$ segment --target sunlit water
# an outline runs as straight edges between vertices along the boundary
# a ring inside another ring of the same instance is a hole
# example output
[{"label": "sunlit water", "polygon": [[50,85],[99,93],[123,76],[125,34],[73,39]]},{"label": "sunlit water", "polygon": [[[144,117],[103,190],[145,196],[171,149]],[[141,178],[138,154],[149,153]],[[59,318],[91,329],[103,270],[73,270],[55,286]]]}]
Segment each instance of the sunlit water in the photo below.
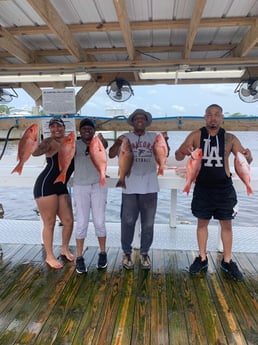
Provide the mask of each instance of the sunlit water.
[{"label": "sunlit water", "polygon": [[[7,219],[39,220],[39,218],[36,212],[36,206],[32,192],[34,181],[32,180],[31,188],[20,187],[18,188],[1,186],[0,191],[0,202],[3,206],[5,213],[3,218]],[[233,223],[238,226],[257,225],[258,196],[258,192],[251,196],[247,196],[246,192],[238,193],[239,212]],[[120,222],[121,189],[110,188],[108,192],[108,198],[106,216],[106,222]],[[190,207],[192,194],[187,195],[179,191],[177,202],[177,220],[180,222],[188,222],[195,224],[196,220],[191,213]],[[156,223],[168,223],[170,205],[170,190],[161,190],[159,194],[158,208],[156,218]],[[258,167],[258,132],[234,132],[238,136],[244,147],[251,148],[254,159],[253,165]],[[173,156],[175,150],[181,143],[189,132],[169,132],[169,142],[171,149],[170,155]],[[9,142],[5,154],[16,155],[17,149],[17,142]],[[0,152],[2,150],[4,143],[0,142]]]}]

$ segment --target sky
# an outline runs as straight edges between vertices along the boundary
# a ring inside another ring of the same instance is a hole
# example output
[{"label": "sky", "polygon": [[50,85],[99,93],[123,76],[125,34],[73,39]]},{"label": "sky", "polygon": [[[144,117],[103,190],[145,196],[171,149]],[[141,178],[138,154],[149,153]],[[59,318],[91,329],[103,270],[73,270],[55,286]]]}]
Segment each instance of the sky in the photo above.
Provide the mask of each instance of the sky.
[{"label": "sky", "polygon": [[[106,87],[100,88],[81,109],[80,114],[84,116],[94,116],[111,117],[120,114],[128,115],[136,109],[141,108],[151,113],[153,117],[186,116],[203,116],[206,107],[214,103],[219,104],[223,108],[225,116],[236,113],[240,113],[244,115],[251,115],[258,116],[258,101],[253,103],[246,103],[239,99],[238,93],[233,93],[238,84],[207,84],[197,85],[164,85],[142,86],[132,86],[134,94],[130,99],[124,102],[115,102],[110,99],[106,93]],[[9,103],[8,102],[7,106],[26,110],[31,110],[35,105],[33,100],[26,92],[21,89],[15,89],[19,96]]]}]

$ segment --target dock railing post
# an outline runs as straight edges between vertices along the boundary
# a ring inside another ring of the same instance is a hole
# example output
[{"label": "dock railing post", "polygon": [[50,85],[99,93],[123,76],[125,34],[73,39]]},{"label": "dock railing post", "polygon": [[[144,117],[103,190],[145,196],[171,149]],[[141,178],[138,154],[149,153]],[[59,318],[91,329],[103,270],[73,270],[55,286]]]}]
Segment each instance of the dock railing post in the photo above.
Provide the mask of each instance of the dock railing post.
[{"label": "dock railing post", "polygon": [[169,224],[171,228],[176,228],[176,216],[177,198],[177,189],[171,189],[171,193],[170,208],[170,213]]},{"label": "dock railing post", "polygon": [[136,222],[134,236],[133,243],[132,247],[135,249],[139,249],[140,247],[141,230],[141,223],[140,214]]},{"label": "dock railing post", "polygon": [[218,221],[218,226],[217,239],[217,243],[216,247],[218,252],[223,252],[223,246],[221,238],[221,227],[219,222]]}]

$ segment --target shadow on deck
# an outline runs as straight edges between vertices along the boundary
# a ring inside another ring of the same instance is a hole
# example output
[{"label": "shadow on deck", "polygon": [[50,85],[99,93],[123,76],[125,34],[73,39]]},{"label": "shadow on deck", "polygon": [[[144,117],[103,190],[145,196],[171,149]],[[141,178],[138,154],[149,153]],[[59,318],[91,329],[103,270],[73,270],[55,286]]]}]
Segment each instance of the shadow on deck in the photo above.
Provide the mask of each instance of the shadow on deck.
[{"label": "shadow on deck", "polygon": [[[235,282],[227,279],[219,269],[221,254],[214,252],[208,253],[209,267],[206,275],[192,276],[185,270],[198,252],[190,251],[152,249],[151,254],[153,266],[152,271],[144,271],[140,269],[138,249],[134,252],[135,260],[135,268],[131,272],[121,268],[122,251],[118,248],[108,248],[108,268],[99,272],[96,268],[98,253],[97,247],[89,247],[84,256],[88,267],[88,274],[80,275],[75,273],[73,264],[67,262],[62,270],[56,271],[49,269],[44,263],[44,253],[41,245],[3,244],[3,257],[0,263],[0,344],[33,344],[113,345],[158,345],[197,344],[204,345],[227,344],[258,344],[258,253],[236,253],[233,259],[237,261],[245,277],[244,282]],[[60,246],[55,246],[57,255]]]}]

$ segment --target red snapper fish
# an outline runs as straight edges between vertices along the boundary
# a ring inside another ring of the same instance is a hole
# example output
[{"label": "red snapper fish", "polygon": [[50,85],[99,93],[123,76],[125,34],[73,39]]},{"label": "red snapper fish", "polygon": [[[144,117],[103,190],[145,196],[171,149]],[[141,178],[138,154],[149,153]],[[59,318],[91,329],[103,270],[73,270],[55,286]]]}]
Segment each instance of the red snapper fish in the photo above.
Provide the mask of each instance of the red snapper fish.
[{"label": "red snapper fish", "polygon": [[106,185],[106,180],[107,160],[107,154],[102,142],[98,136],[99,135],[95,135],[92,139],[90,143],[89,151],[91,159],[95,167],[96,168],[100,175],[100,179],[99,183],[101,187],[102,186]]},{"label": "red snapper fish", "polygon": [[159,133],[156,137],[154,143],[153,150],[156,162],[157,162],[158,166],[157,176],[158,175],[164,175],[164,169],[166,162],[168,154],[168,149],[166,141],[162,133]]},{"label": "red snapper fish", "polygon": [[38,145],[38,124],[32,124],[31,126],[27,128],[19,142],[18,146],[17,161],[19,161],[15,168],[13,169],[11,173],[17,172],[20,175],[22,172],[24,164],[30,157],[33,151],[35,151],[35,150]]},{"label": "red snapper fish", "polygon": [[75,141],[76,137],[74,132],[73,131],[68,134],[70,135],[65,136],[64,141],[61,146],[58,152],[58,161],[60,173],[56,179],[55,179],[54,183],[61,182],[65,185],[67,171],[70,165],[75,153]]},{"label": "red snapper fish", "polygon": [[119,169],[118,171],[119,179],[116,185],[116,187],[121,187],[126,188],[125,177],[130,175],[131,167],[132,167],[134,158],[133,153],[129,139],[125,136],[124,137],[121,144],[119,153],[118,162]]},{"label": "red snapper fish", "polygon": [[239,177],[246,186],[247,193],[248,195],[253,194],[253,190],[251,186],[250,171],[250,166],[247,161],[245,157],[242,153],[238,152],[237,153],[234,159],[234,163],[235,171]]},{"label": "red snapper fish", "polygon": [[201,168],[202,154],[202,149],[200,148],[196,148],[191,154],[191,155],[187,161],[186,168],[186,184],[183,190],[184,193],[185,191],[188,195],[189,194],[191,186],[192,183],[195,182]]}]

